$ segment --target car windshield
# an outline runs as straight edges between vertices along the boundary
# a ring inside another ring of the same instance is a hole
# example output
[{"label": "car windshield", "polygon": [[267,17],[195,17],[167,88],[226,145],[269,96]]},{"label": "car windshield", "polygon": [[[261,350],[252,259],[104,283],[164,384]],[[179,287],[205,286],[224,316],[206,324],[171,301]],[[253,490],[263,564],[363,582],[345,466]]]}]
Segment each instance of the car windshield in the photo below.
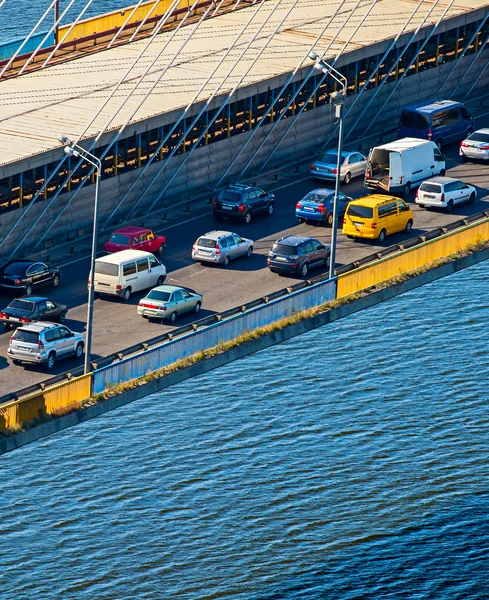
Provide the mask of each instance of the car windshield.
[{"label": "car windshield", "polygon": [[278,243],[277,243],[273,245],[272,250],[273,253],[285,255],[294,255],[298,252],[297,251],[296,247]]},{"label": "car windshield", "polygon": [[350,204],[347,210],[347,214],[352,217],[373,218],[373,208],[371,207],[360,205]]},{"label": "car windshield", "polygon": [[329,152],[322,157],[320,162],[322,162],[328,164],[337,164],[337,157],[338,157],[337,153]]},{"label": "car windshield", "polygon": [[96,261],[95,266],[95,272],[98,274],[104,275],[117,276],[119,271],[119,267],[118,265],[101,261]]},{"label": "car windshield", "polygon": [[32,302],[19,299],[16,299],[11,302],[8,306],[8,308],[13,309],[20,310],[28,312],[32,312],[34,310],[35,304]]},{"label": "car windshield", "polygon": [[216,245],[216,241],[209,238],[202,237],[198,239],[197,244],[199,246],[201,246],[207,248],[214,248]]},{"label": "car windshield", "polygon": [[441,188],[440,184],[428,183],[424,183],[423,182],[419,189],[422,191],[430,193],[441,193]]},{"label": "car windshield", "polygon": [[219,197],[221,201],[224,201],[228,202],[235,203],[241,202],[241,195],[238,193],[224,190],[220,195]]},{"label": "car windshield", "polygon": [[151,290],[151,292],[147,295],[147,299],[157,300],[160,301],[165,302],[169,300],[171,296],[171,293],[166,291]]},{"label": "car windshield", "polygon": [[467,140],[478,142],[489,142],[489,134],[487,133],[475,132],[467,138],[469,139]]},{"label": "car windshield", "polygon": [[130,243],[130,239],[128,236],[115,233],[113,233],[110,237],[109,241],[112,243],[119,244],[129,245]]},{"label": "car windshield", "polygon": [[307,202],[318,203],[331,203],[331,196],[326,196],[322,194],[319,194],[311,192],[304,197],[303,201]]},{"label": "car windshield", "polygon": [[36,332],[21,329],[17,329],[13,335],[13,338],[15,341],[28,343],[37,344],[39,340],[39,334]]},{"label": "car windshield", "polygon": [[29,264],[21,263],[14,263],[7,265],[4,270],[4,273],[8,275],[14,275],[25,274],[25,273],[27,269],[30,265]]}]

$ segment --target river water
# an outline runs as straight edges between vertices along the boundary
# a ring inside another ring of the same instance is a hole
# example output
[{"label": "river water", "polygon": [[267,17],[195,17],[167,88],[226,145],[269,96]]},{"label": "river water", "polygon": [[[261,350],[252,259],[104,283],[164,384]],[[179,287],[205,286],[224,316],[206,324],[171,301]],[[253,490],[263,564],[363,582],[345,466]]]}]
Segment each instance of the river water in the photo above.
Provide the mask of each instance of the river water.
[{"label": "river water", "polygon": [[477,599],[489,597],[489,501],[488,482],[489,414],[486,395],[489,387],[488,292],[489,263],[484,263],[176,386],[1,457],[0,594],[1,598],[41,598],[238,600],[406,598],[427,599]]}]

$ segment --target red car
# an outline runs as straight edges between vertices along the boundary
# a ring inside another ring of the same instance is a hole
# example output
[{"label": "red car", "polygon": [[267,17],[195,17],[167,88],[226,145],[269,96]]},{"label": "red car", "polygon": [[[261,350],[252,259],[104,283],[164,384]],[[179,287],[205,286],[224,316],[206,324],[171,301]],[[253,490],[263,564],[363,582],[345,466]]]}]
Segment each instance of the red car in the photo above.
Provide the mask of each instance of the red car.
[{"label": "red car", "polygon": [[166,243],[166,237],[162,236],[156,236],[152,230],[140,227],[132,226],[116,230],[111,235],[109,239],[104,246],[104,252],[109,253],[116,252],[121,250],[130,249],[144,250],[156,254],[162,254]]}]

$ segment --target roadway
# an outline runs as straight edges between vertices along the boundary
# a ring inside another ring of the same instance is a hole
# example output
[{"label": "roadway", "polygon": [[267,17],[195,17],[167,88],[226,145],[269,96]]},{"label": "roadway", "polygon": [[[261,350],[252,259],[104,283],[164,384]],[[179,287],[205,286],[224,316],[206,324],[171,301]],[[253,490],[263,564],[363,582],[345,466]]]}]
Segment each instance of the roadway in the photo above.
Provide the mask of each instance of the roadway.
[{"label": "roadway", "polygon": [[[285,287],[288,279],[269,272],[265,258],[274,241],[287,234],[299,234],[314,237],[329,244],[331,233],[329,228],[304,224],[296,225],[295,205],[308,191],[320,187],[332,187],[328,183],[310,179],[304,168],[292,184],[274,189],[277,198],[273,217],[258,217],[249,225],[221,222],[217,228],[226,229],[255,240],[253,258],[234,261],[226,268],[195,263],[191,260],[191,247],[196,238],[217,227],[208,207],[202,209],[202,215],[160,232],[167,236],[167,246],[163,260],[168,272],[167,283],[187,287],[204,294],[203,306],[199,318],[243,304]],[[92,360],[109,354],[169,331],[175,327],[143,320],[136,312],[137,301],[148,292],[133,295],[127,304],[117,299],[99,298],[95,302],[93,347]],[[458,146],[447,149],[447,174],[478,187],[478,198],[474,204],[456,207],[452,214],[436,210],[425,211],[414,204],[414,192],[409,199],[414,211],[414,225],[411,237],[447,224],[468,215],[489,208],[489,183],[487,165],[475,163],[461,163],[458,154]],[[69,309],[66,324],[75,331],[85,332],[87,285],[89,266],[88,256],[61,264],[62,279],[58,289],[47,288],[39,290],[40,294],[68,305]],[[58,362],[53,371],[47,372],[36,366],[14,366],[7,358],[8,343],[11,331],[0,330],[0,396],[48,379],[54,374],[72,369],[83,362],[70,359]],[[406,233],[389,236],[381,246],[368,242],[348,240],[339,230],[336,267],[347,264],[380,248],[395,244],[406,238]],[[366,194],[362,178],[341,189],[353,198]],[[178,318],[176,326],[195,320],[194,314]],[[11,301],[11,297],[0,295],[0,304],[3,308]],[[310,272],[311,277],[326,271],[321,268]]]}]

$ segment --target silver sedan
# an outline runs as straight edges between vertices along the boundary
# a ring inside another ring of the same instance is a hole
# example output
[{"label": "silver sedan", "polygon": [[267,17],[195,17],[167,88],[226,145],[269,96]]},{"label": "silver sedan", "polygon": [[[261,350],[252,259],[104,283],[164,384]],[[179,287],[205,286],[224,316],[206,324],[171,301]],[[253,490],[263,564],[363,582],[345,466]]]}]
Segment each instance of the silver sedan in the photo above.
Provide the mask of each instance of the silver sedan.
[{"label": "silver sedan", "polygon": [[177,286],[167,285],[162,285],[154,288],[149,292],[147,296],[140,300],[137,310],[139,315],[147,319],[153,318],[162,320],[164,319],[174,323],[178,315],[188,312],[192,312],[199,313],[203,299],[202,295]]},{"label": "silver sedan", "polygon": [[[367,160],[365,156],[358,152],[352,152],[344,151],[341,153],[342,161],[340,172],[341,181],[347,184],[354,178],[364,175]],[[317,179],[335,180],[337,171],[337,162],[338,154],[336,150],[329,150],[319,159],[310,165],[310,172],[311,176]]]},{"label": "silver sedan", "polygon": [[469,159],[478,160],[489,160],[489,129],[485,128],[476,131],[463,140],[460,145],[459,153],[463,160]]}]

